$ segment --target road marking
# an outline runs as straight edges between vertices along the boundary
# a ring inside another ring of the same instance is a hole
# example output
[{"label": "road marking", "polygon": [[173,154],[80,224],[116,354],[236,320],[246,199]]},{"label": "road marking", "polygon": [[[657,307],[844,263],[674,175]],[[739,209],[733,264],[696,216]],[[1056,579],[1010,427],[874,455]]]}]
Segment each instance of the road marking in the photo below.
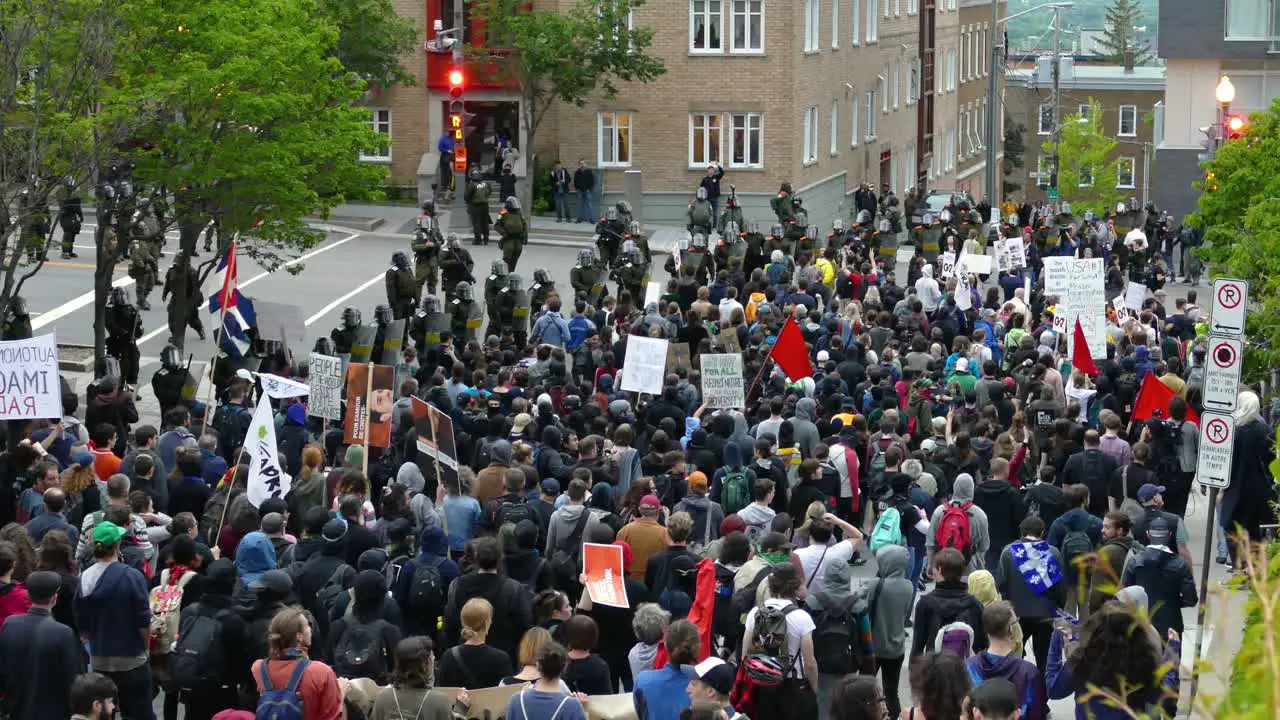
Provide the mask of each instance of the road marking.
[{"label": "road marking", "polygon": [[380,273],[351,291],[337,298],[323,308],[305,321],[305,325],[309,326],[326,315],[331,312],[339,305],[345,302],[352,297],[364,291],[379,281],[384,279],[386,273]]},{"label": "road marking", "polygon": [[76,268],[96,269],[95,264],[69,261],[54,261],[50,260],[45,262],[42,264],[46,266]]}]

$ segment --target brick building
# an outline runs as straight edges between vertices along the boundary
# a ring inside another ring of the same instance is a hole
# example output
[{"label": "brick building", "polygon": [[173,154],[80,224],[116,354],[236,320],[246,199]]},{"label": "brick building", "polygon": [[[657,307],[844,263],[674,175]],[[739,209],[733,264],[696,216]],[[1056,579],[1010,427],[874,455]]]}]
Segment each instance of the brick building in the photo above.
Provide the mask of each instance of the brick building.
[{"label": "brick building", "polygon": [[[733,184],[749,219],[771,219],[767,204],[782,180],[790,180],[804,200],[813,223],[826,227],[834,217],[849,217],[850,196],[860,182],[892,186],[900,195],[923,179],[931,189],[955,186],[955,152],[944,154],[943,128],[959,128],[958,93],[961,15],[973,8],[975,26],[990,19],[990,0],[674,0],[650,0],[636,11],[632,22],[655,31],[651,54],[662,59],[668,72],[654,83],[622,85],[616,98],[588,102],[585,107],[554,107],[538,130],[535,151],[540,168],[559,158],[571,169],[580,157],[598,170],[606,203],[621,197],[625,173],[640,171],[640,217],[650,223],[682,223],[683,212],[709,162],[725,166],[724,193]],[[388,163],[393,183],[427,192],[437,173],[436,140],[445,128],[444,77],[449,57],[419,50],[407,63],[418,76],[417,86],[392,88],[369,98],[375,121],[393,137]],[[468,156],[488,171],[493,167],[489,141],[504,133],[521,152],[515,173],[527,182],[534,163],[519,122],[519,92],[485,80],[483,69],[469,71],[466,109],[476,115],[469,137]],[[451,27],[453,0],[395,0],[398,11],[429,30],[438,17]],[[544,0],[539,7],[567,8],[571,0]]]}]

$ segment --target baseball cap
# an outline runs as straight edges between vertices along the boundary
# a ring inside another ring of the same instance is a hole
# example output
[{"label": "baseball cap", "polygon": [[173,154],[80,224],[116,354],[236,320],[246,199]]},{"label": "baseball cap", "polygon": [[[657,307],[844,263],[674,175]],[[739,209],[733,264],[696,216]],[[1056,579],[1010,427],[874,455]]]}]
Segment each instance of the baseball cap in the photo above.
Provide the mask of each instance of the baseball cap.
[{"label": "baseball cap", "polygon": [[764,534],[760,540],[760,550],[763,552],[771,552],[790,551],[793,547],[790,541],[785,534],[779,532],[771,531]]},{"label": "baseball cap", "polygon": [[931,453],[935,451],[938,443],[932,438],[927,438],[920,443],[920,449],[926,453]]},{"label": "baseball cap", "polygon": [[718,657],[712,656],[694,666],[694,671],[698,679],[720,695],[728,696],[732,692],[736,677],[736,671],[733,666]]},{"label": "baseball cap", "polygon": [[1162,544],[1167,540],[1173,530],[1166,519],[1162,517],[1155,517],[1149,523],[1147,527],[1147,534],[1152,544]]},{"label": "baseball cap", "polygon": [[342,541],[347,531],[347,525],[343,520],[334,518],[327,521],[323,526],[322,535],[323,540],[327,543],[336,543]]},{"label": "baseball cap", "polygon": [[278,595],[286,595],[290,593],[293,586],[292,579],[285,570],[273,569],[264,573],[248,587],[252,590],[259,591],[265,590]]},{"label": "baseball cap", "polygon": [[521,433],[531,424],[532,420],[531,416],[526,413],[520,413],[514,418],[512,430],[513,433]]},{"label": "baseball cap", "polygon": [[113,545],[120,541],[126,532],[123,528],[109,521],[102,521],[95,526],[93,532],[92,537],[94,544]]},{"label": "baseball cap", "polygon": [[1167,490],[1165,486],[1160,486],[1150,483],[1148,483],[1141,486],[1138,491],[1138,498],[1141,503],[1145,504],[1151,502],[1153,498]]},{"label": "baseball cap", "polygon": [[561,490],[559,482],[556,479],[550,478],[540,482],[540,488],[542,493],[548,495],[558,495]]},{"label": "baseball cap", "polygon": [[700,471],[696,471],[689,474],[686,479],[688,490],[698,492],[706,492],[708,484],[706,475]]},{"label": "baseball cap", "polygon": [[94,463],[94,458],[92,454],[87,452],[79,452],[71,454],[71,465],[83,468],[91,467]]},{"label": "baseball cap", "polygon": [[649,494],[642,497],[639,503],[639,508],[658,509],[661,507],[661,503],[656,495]]},{"label": "baseball cap", "polygon": [[266,514],[261,521],[261,529],[263,533],[270,535],[282,532],[284,528],[284,517],[281,513],[272,512]]},{"label": "baseball cap", "polygon": [[57,573],[48,571],[38,571],[30,574],[25,583],[26,589],[30,598],[37,602],[46,602],[58,592],[61,586],[61,578]]},{"label": "baseball cap", "polygon": [[830,353],[826,350],[822,350],[817,353],[816,359],[818,363],[827,363],[830,359]]},{"label": "baseball cap", "polygon": [[245,380],[250,382],[254,382],[254,379],[252,375],[247,369],[241,368],[236,371],[235,377],[239,379]]}]

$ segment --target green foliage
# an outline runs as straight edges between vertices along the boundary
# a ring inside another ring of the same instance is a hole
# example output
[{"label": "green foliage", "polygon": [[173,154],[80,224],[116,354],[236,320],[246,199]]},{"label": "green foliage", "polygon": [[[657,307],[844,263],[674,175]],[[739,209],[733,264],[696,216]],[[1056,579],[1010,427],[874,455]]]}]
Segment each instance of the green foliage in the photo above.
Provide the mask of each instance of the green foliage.
[{"label": "green foliage", "polygon": [[1006,197],[1022,188],[1021,183],[1010,179],[1022,175],[1018,172],[1025,167],[1025,126],[1006,115],[1004,122],[1004,155],[1002,189],[1002,196]]},{"label": "green foliage", "polygon": [[533,214],[542,214],[554,210],[554,186],[551,176],[551,164],[538,159],[534,164],[533,177]]},{"label": "green foliage", "polygon": [[1116,0],[1107,11],[1103,34],[1098,41],[1101,62],[1108,64],[1123,64],[1126,54],[1131,54],[1135,65],[1148,65],[1154,58],[1154,54],[1148,44],[1137,40],[1134,28],[1139,26],[1139,8],[1137,0]]},{"label": "green foliage", "polygon": [[412,54],[420,34],[413,22],[398,15],[391,0],[318,0],[320,12],[339,29],[335,55],[345,68],[370,82],[386,86],[397,83],[411,85],[415,82],[413,74],[403,67],[401,59]]},{"label": "green foliage", "polygon": [[1250,313],[1249,336],[1252,341],[1246,353],[1245,372],[1251,378],[1262,378],[1280,360],[1280,325],[1280,106],[1274,103],[1269,110],[1252,116],[1242,139],[1225,142],[1212,161],[1205,163],[1206,181],[1198,184],[1202,190],[1198,210],[1188,220],[1204,231],[1205,244],[1198,252],[1212,267],[1216,275],[1241,278],[1250,282],[1250,299],[1258,308]]},{"label": "green foliage", "polygon": [[[1058,187],[1062,199],[1071,203],[1074,212],[1081,214],[1087,209],[1099,215],[1123,199],[1123,193],[1116,188],[1117,160],[1114,156],[1118,142],[1105,134],[1102,124],[1102,106],[1091,98],[1087,115],[1076,113],[1062,119],[1059,152]],[[1042,152],[1047,155],[1053,154],[1052,141],[1042,143]]]}]

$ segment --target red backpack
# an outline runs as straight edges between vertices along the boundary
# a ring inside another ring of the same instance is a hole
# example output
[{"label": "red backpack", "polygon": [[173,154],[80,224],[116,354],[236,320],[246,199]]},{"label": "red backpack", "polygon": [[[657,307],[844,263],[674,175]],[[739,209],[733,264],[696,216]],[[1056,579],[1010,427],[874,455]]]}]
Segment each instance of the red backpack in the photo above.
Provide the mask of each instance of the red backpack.
[{"label": "red backpack", "polygon": [[948,503],[945,507],[935,534],[935,543],[937,548],[951,548],[960,551],[968,561],[973,551],[971,528],[971,523],[968,510],[973,506],[973,502],[965,502],[959,505]]}]

